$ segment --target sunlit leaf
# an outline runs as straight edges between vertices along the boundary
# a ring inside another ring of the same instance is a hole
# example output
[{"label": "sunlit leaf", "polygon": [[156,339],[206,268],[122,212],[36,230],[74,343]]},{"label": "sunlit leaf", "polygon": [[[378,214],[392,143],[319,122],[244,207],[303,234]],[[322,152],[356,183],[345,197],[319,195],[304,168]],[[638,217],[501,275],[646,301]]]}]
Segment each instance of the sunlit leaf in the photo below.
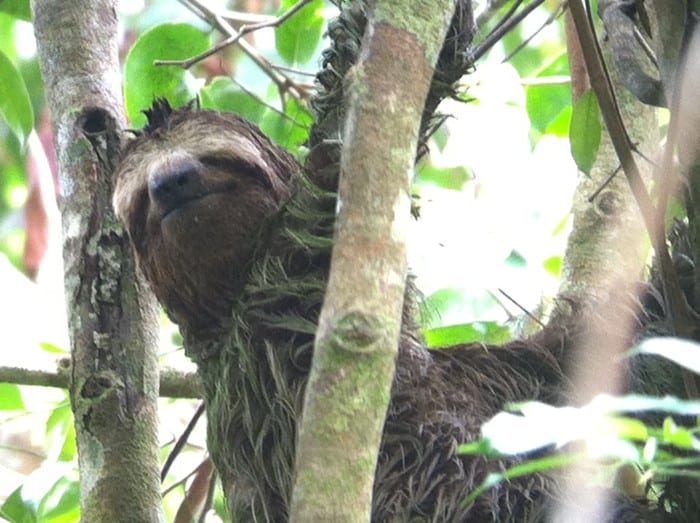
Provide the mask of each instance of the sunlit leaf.
[{"label": "sunlit leaf", "polygon": [[417,174],[417,181],[421,183],[430,183],[442,188],[452,190],[462,190],[466,182],[474,178],[473,174],[464,166],[439,167],[426,163],[419,167]]},{"label": "sunlit leaf", "polygon": [[661,356],[674,362],[700,375],[700,344],[693,341],[671,337],[656,337],[646,339],[631,349],[627,354],[631,356],[638,354],[651,354]]},{"label": "sunlit leaf", "polygon": [[674,422],[672,418],[666,417],[662,425],[664,442],[672,444],[677,447],[684,449],[699,449],[698,442],[687,428],[679,426]]},{"label": "sunlit leaf", "polygon": [[59,479],[40,501],[38,512],[41,521],[49,521],[52,523],[68,523],[79,520],[80,484],[78,480],[65,477]]},{"label": "sunlit leaf", "polygon": [[262,101],[238,87],[230,78],[219,76],[200,90],[201,107],[216,109],[221,111],[234,112],[254,122],[259,122],[267,107]]},{"label": "sunlit leaf", "polygon": [[20,390],[18,385],[9,383],[0,383],[0,410],[23,410],[25,407]]},{"label": "sunlit leaf", "polygon": [[167,97],[173,106],[179,106],[194,98],[197,91],[194,87],[191,74],[180,66],[172,65],[154,66],[154,60],[177,60],[189,58],[207,49],[210,44],[210,37],[192,25],[181,23],[166,23],[157,26],[142,34],[133,45],[127,56],[125,65],[126,105],[127,114],[133,126],[137,127],[145,124],[145,117],[141,112],[150,106],[156,97]]},{"label": "sunlit leaf", "polygon": [[49,443],[48,459],[55,461],[71,461],[75,455],[76,449],[75,431],[72,412],[68,402],[63,402],[56,407],[50,414],[46,424],[46,432]]},{"label": "sunlit leaf", "polygon": [[288,149],[293,149],[303,143],[306,139],[308,135],[308,131],[313,119],[309,112],[294,99],[290,98],[287,102],[286,112],[282,114],[270,108],[267,108],[259,124],[262,131],[278,144]]},{"label": "sunlit leaf", "polygon": [[22,498],[22,487],[15,489],[0,507],[0,516],[11,523],[36,523],[37,520],[35,511],[31,505]]},{"label": "sunlit leaf", "polygon": [[[305,6],[282,24],[275,29],[276,45],[277,51],[284,60],[291,64],[305,63],[311,59],[320,41],[324,19],[322,15],[323,4],[322,0],[314,0]],[[281,0],[279,14],[287,12],[292,5],[297,4],[297,0]]]},{"label": "sunlit leaf", "polygon": [[[528,86],[526,92],[526,107],[533,129],[541,133],[553,132],[559,136],[565,124],[561,120],[566,117],[561,113],[569,113],[571,104],[571,88],[569,83],[553,82],[555,83],[539,83]],[[543,79],[550,77],[556,78],[569,74],[568,60],[566,52],[562,52],[536,73],[535,77]]]},{"label": "sunlit leaf", "polygon": [[600,111],[596,95],[590,88],[581,97],[576,103],[571,116],[570,137],[572,156],[578,167],[582,172],[589,173],[597,157],[601,138],[602,128],[600,120]]},{"label": "sunlit leaf", "polygon": [[649,431],[644,422],[636,418],[616,416],[609,418],[609,427],[618,437],[630,440],[639,441],[646,441],[649,436]]},{"label": "sunlit leaf", "polygon": [[429,347],[445,347],[453,345],[473,342],[478,341],[497,344],[505,342],[511,339],[512,333],[508,327],[492,321],[481,321],[477,322],[433,328],[424,330],[423,335]]},{"label": "sunlit leaf", "polygon": [[65,348],[56,345],[49,342],[40,342],[39,345],[44,351],[51,353],[65,354],[69,352],[69,350]]},{"label": "sunlit leaf", "polygon": [[0,12],[4,12],[9,14],[16,18],[27,21],[31,20],[30,0],[0,0]]},{"label": "sunlit leaf", "polygon": [[0,51],[0,115],[7,123],[9,127],[21,143],[25,143],[27,138],[33,127],[33,111],[28,93],[22,76],[5,54]]},{"label": "sunlit leaf", "polygon": [[562,257],[558,255],[556,255],[548,258],[543,262],[543,266],[545,270],[554,276],[559,277],[561,273]]}]

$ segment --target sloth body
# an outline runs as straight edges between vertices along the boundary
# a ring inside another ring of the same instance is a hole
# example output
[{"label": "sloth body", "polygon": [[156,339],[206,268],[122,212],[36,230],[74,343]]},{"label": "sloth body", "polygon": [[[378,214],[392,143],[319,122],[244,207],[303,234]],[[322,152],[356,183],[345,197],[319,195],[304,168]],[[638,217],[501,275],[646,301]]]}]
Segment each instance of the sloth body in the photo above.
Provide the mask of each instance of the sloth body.
[{"label": "sloth body", "polygon": [[[286,521],[291,494],[296,434],[311,357],[314,331],[325,289],[336,197],[311,183],[288,153],[270,142],[255,126],[234,115],[187,108],[175,110],[161,100],[148,113],[149,125],[126,149],[118,171],[114,200],[116,212],[130,234],[141,268],[164,307],[183,332],[187,352],[199,366],[209,418],[209,450],[222,479],[233,521]],[[458,445],[478,437],[481,424],[511,400],[537,399],[557,402],[563,376],[551,347],[561,348],[561,339],[537,338],[492,348],[476,345],[427,350],[415,333],[407,306],[400,342],[394,382],[375,479],[372,521],[520,521],[539,518],[552,485],[544,475],[517,479],[488,491],[467,507],[462,500],[491,472],[502,469],[508,463],[456,453]]]}]

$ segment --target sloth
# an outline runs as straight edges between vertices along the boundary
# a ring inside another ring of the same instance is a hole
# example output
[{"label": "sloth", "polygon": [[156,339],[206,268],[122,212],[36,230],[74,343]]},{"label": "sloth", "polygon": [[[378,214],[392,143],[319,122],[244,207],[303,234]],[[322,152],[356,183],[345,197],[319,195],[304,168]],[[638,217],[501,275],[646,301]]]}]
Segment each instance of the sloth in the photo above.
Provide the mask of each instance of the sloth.
[{"label": "sloth", "polygon": [[[320,189],[287,151],[272,143],[256,126],[233,114],[191,107],[174,109],[163,99],[146,112],[148,123],[125,148],[116,176],[113,205],[133,244],[139,266],[167,313],[181,328],[187,353],[198,365],[207,406],[209,451],[220,475],[233,521],[287,521],[292,487],[296,434],[313,348],[313,338],[329,268],[336,200],[334,192]],[[491,488],[467,505],[464,499],[492,472],[502,471],[519,460],[494,459],[458,453],[458,445],[478,439],[481,425],[510,401],[535,400],[559,404],[566,379],[562,367],[565,332],[549,328],[529,338],[498,346],[473,344],[434,349],[424,347],[414,321],[415,301],[408,291],[392,390],[374,482],[372,521],[531,521],[543,519],[556,488],[553,481],[543,474],[514,479]]]}]

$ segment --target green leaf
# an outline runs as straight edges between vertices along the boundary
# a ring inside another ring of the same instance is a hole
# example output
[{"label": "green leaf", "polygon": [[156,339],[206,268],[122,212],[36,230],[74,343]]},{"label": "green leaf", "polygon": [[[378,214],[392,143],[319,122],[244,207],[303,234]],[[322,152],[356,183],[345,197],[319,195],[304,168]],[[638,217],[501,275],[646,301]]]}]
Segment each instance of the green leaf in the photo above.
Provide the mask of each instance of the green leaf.
[{"label": "green leaf", "polygon": [[477,322],[439,327],[424,330],[423,335],[429,347],[446,347],[454,345],[479,341],[487,343],[502,343],[510,340],[512,336],[509,328],[493,321],[482,321]]},{"label": "green leaf", "polygon": [[294,99],[290,98],[287,102],[285,113],[283,114],[268,107],[260,121],[260,127],[263,132],[279,145],[289,150],[293,150],[304,142],[305,142],[308,136],[308,131],[313,119],[309,112]]},{"label": "green leaf", "polygon": [[17,18],[27,21],[31,21],[31,13],[29,0],[0,0],[0,12],[5,12]]},{"label": "green leaf", "polygon": [[24,144],[33,127],[33,111],[27,89],[21,75],[6,55],[0,52],[0,94],[0,114],[21,143]]},{"label": "green leaf", "polygon": [[562,260],[561,256],[556,255],[548,258],[543,262],[543,266],[545,270],[554,276],[559,277],[561,273]]},{"label": "green leaf", "polygon": [[672,418],[669,417],[664,420],[662,428],[664,441],[682,449],[698,449],[698,444],[692,434],[687,428],[676,425]]},{"label": "green leaf", "polygon": [[570,132],[571,151],[574,160],[581,171],[588,174],[596,159],[601,139],[602,129],[600,119],[600,112],[597,98],[592,89],[588,89],[575,104],[571,117]]},{"label": "green leaf", "polygon": [[7,498],[0,508],[0,517],[1,517],[12,523],[36,523],[37,520],[35,512],[32,506],[27,503],[22,497],[21,487],[19,487]]},{"label": "green leaf", "polygon": [[570,122],[573,109],[571,105],[567,105],[556,117],[550,121],[545,130],[544,133],[564,138],[568,138],[570,133]]},{"label": "green leaf", "polygon": [[468,171],[466,167],[462,166],[444,167],[438,167],[426,162],[419,167],[416,180],[420,183],[430,183],[445,189],[461,191],[466,182],[474,178],[473,174]]},{"label": "green leaf", "polygon": [[150,106],[155,97],[166,97],[174,107],[180,106],[194,98],[196,91],[192,75],[180,66],[172,65],[154,66],[154,60],[179,60],[189,58],[209,48],[210,40],[208,35],[191,25],[182,23],[166,23],[157,26],[142,34],[133,45],[127,56],[125,65],[126,105],[127,114],[133,126],[138,127],[145,123],[145,117],[141,112]]},{"label": "green leaf", "polygon": [[41,500],[39,504],[38,512],[40,520],[55,523],[70,523],[79,520],[80,484],[78,480],[61,477],[51,488]]},{"label": "green leaf", "polygon": [[[530,120],[532,128],[541,133],[551,132],[560,136],[564,125],[561,121],[570,110],[571,102],[571,88],[569,83],[562,83],[558,82],[546,83],[529,84],[526,91],[526,107]],[[562,52],[536,73],[534,77],[545,80],[549,77],[557,77],[569,74],[568,60],[566,52]]]},{"label": "green leaf", "polygon": [[49,353],[66,354],[70,352],[68,349],[58,346],[49,342],[39,342],[40,348]]},{"label": "green leaf", "polygon": [[674,362],[700,375],[700,344],[689,340],[671,337],[657,337],[646,339],[628,351],[629,356],[640,354],[651,354],[661,356]]},{"label": "green leaf", "polygon": [[505,261],[506,265],[515,268],[525,268],[527,265],[527,261],[525,257],[521,253],[516,250],[512,250],[508,256]]},{"label": "green leaf", "polygon": [[25,406],[21,394],[20,390],[18,385],[9,383],[0,383],[0,410],[24,410]]},{"label": "green leaf", "polygon": [[617,437],[629,440],[644,441],[649,437],[649,431],[646,425],[641,420],[628,417],[617,416],[609,418],[610,427],[617,436]]},{"label": "green leaf", "polygon": [[213,79],[211,83],[201,89],[200,94],[201,103],[202,107],[216,109],[221,111],[234,112],[254,122],[259,122],[267,107],[263,102],[251,94],[245,91],[235,84],[230,78],[220,76]]},{"label": "green leaf", "polygon": [[73,416],[68,402],[64,401],[55,408],[50,414],[46,424],[46,428],[47,440],[49,443],[48,455],[47,459],[53,461],[71,461],[75,455],[76,449],[75,429],[73,421]]},{"label": "green leaf", "polygon": [[[322,0],[314,0],[305,6],[282,24],[275,29],[276,47],[279,54],[285,61],[291,64],[305,63],[313,57],[321,39],[324,18],[322,14],[323,4]],[[279,15],[287,12],[292,5],[297,4],[297,0],[281,0]]]}]

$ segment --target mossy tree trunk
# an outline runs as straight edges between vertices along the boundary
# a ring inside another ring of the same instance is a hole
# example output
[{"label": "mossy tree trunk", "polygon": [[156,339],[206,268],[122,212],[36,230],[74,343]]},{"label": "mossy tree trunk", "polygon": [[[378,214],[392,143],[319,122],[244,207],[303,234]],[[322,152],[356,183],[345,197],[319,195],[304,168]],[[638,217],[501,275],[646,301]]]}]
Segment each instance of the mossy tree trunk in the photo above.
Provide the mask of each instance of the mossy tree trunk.
[{"label": "mossy tree trunk", "polygon": [[155,522],[161,520],[156,407],[158,384],[155,300],[138,278],[128,240],[111,209],[112,173],[120,152],[119,131],[124,125],[117,43],[117,1],[109,0],[63,2],[36,0],[32,4],[38,51],[55,135],[62,194],[65,276],[72,358],[70,393],[75,420],[81,479],[81,512],[83,521],[94,522],[130,521]]},{"label": "mossy tree trunk", "polygon": [[394,0],[371,4],[359,61],[346,78],[346,112],[339,190],[340,205],[328,287],[319,322],[299,437],[291,515],[291,521],[369,521],[374,470],[392,381],[401,321],[406,274],[406,235],[410,217],[410,189],[422,111],[437,59],[456,5],[450,0],[419,2]]}]

